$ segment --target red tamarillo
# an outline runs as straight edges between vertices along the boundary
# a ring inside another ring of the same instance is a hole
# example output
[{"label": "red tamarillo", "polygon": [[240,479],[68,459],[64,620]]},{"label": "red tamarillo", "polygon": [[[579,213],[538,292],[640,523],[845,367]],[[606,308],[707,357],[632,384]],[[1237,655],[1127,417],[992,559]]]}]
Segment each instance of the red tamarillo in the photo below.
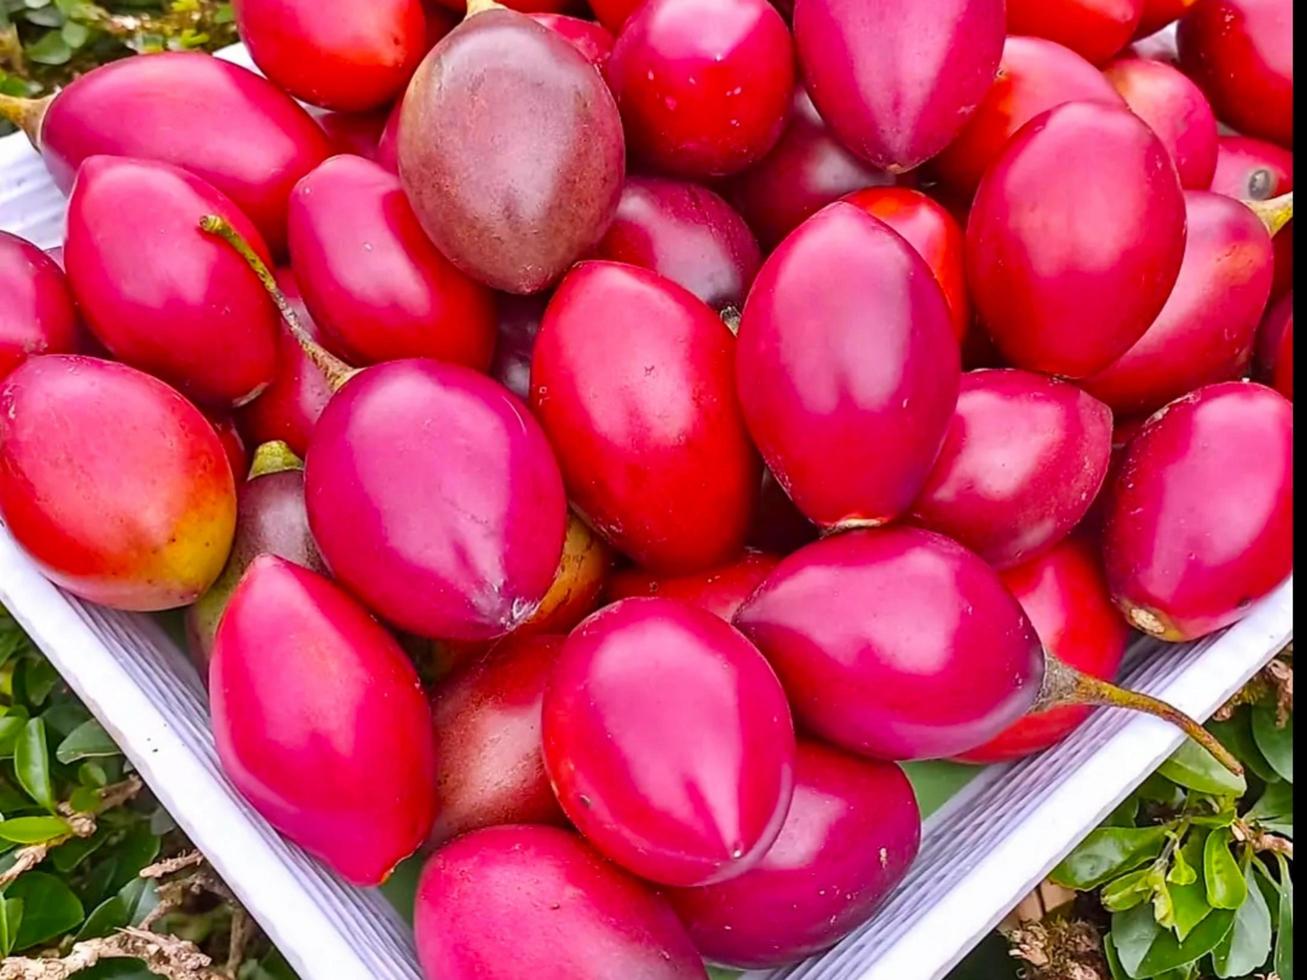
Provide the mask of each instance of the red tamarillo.
[{"label": "red tamarillo", "polygon": [[0,295],[6,297],[0,311],[0,380],[30,356],[48,353],[71,353],[77,349],[79,337],[78,314],[63,271],[53,259],[32,243],[6,232],[0,232]]}]

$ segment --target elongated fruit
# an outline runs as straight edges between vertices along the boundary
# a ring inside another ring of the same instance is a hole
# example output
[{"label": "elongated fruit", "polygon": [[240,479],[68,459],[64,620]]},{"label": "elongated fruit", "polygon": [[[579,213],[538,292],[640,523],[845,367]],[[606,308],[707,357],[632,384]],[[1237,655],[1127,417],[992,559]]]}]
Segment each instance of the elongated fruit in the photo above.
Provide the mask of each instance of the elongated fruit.
[{"label": "elongated fruit", "polygon": [[705,980],[704,967],[673,911],[641,882],[607,862],[575,834],[557,828],[509,824],[470,833],[437,852],[425,867],[418,888],[414,917],[418,953],[425,975],[432,980],[607,980],[621,976],[646,980]]},{"label": "elongated fruit", "polygon": [[224,193],[252,220],[275,253],[284,246],[287,201],[293,184],[330,154],[329,140],[305,110],[267,80],[239,66],[198,52],[168,52],[118,60],[89,71],[45,102],[35,103],[0,95],[0,115],[19,123],[39,150],[57,185],[67,193],[83,160],[100,153],[154,160],[186,168]]},{"label": "elongated fruit", "polygon": [[544,762],[564,813],[607,858],[652,881],[684,886],[728,880],[758,863],[779,832],[792,792],[795,736],[784,694],[768,663],[740,633],[709,612],[665,598],[624,599],[592,615],[570,634],[549,681],[543,704]]},{"label": "elongated fruit", "polygon": [[796,0],[793,24],[799,59],[808,90],[822,117],[845,145],[873,165],[896,172],[907,171],[938,153],[954,138],[995,80],[1005,36],[1003,0],[936,0],[927,4],[910,0]]},{"label": "elongated fruit", "polygon": [[[1220,136],[1218,142],[1217,168],[1210,187],[1212,191],[1247,201],[1268,201],[1293,190],[1293,154],[1274,143],[1248,137]],[[1293,286],[1293,223],[1291,219],[1274,238],[1276,258],[1272,297],[1279,299]]]},{"label": "elongated fruit", "polygon": [[227,197],[193,174],[167,164],[98,155],[84,162],[69,203],[65,266],[78,304],[97,339],[118,359],[164,379],[200,402],[217,407],[240,405],[256,395],[271,381],[275,370],[277,314],[256,277],[230,249],[199,231],[198,220],[210,212],[229,220],[267,261],[268,252],[253,226]]},{"label": "elongated fruit", "polygon": [[242,795],[280,832],[309,851],[351,883],[376,886],[426,839],[435,813],[434,768],[430,712],[415,671],[394,639],[353,599],[323,576],[278,557],[264,554],[252,562],[235,591],[218,630],[210,671],[210,703],[216,748],[224,771]]},{"label": "elongated fruit", "polygon": [[426,237],[402,190],[398,178],[376,163],[344,154],[326,161],[296,185],[291,198],[288,234],[292,266],[313,319],[333,338],[333,345],[350,363],[367,364],[407,357],[428,357],[460,363],[484,372],[489,365],[494,344],[495,313],[491,291],[456,269]]},{"label": "elongated fruit", "polygon": [[960,359],[947,304],[930,267],[902,237],[855,205],[837,201],[809,219],[777,248],[764,264],[746,301],[737,346],[737,388],[749,431],[778,481],[806,516],[823,527],[887,522],[905,511],[919,491],[936,456],[955,404]]},{"label": "elongated fruit", "polygon": [[1023,0],[1007,0],[1007,29],[1012,34],[1044,37],[1068,46],[1094,64],[1102,64],[1123,49],[1134,36],[1143,13],[1144,0]]},{"label": "elongated fruit", "polygon": [[52,354],[28,360],[0,383],[0,516],[15,539],[49,579],[78,596],[113,608],[150,611],[187,605],[209,587],[221,571],[231,545],[237,512],[234,481],[223,447],[208,420],[171,387],[128,366],[85,356]]},{"label": "elongated fruit", "polygon": [[1029,559],[1063,538],[1081,521],[1095,499],[1107,473],[1114,425],[1109,407],[1069,383],[1018,370],[981,370],[963,375],[956,412],[934,466],[911,512],[917,521],[966,545],[996,568],[1005,568]]},{"label": "elongated fruit", "polygon": [[53,259],[32,243],[6,232],[0,232],[0,294],[5,298],[0,310],[0,380],[30,356],[48,353],[71,353],[78,348],[78,313],[62,269]]},{"label": "elongated fruit", "polygon": [[732,559],[742,550],[761,471],[734,400],[734,336],[718,316],[691,293],[650,271],[621,263],[592,261],[580,264],[562,281],[549,303],[535,345],[531,375],[533,409],[556,451],[573,505],[610,544],[650,568],[671,573],[693,572]]},{"label": "elongated fruit", "polygon": [[267,77],[296,98],[329,109],[357,112],[384,106],[401,93],[426,50],[427,20],[421,0],[371,0],[365,3],[334,0],[234,0],[236,24],[254,62]]},{"label": "elongated fruit", "polygon": [[602,24],[561,13],[543,12],[529,12],[531,19],[553,30],[570,43],[601,73],[606,69],[616,39]]},{"label": "elongated fruit", "polygon": [[540,634],[565,634],[595,609],[606,582],[613,559],[610,550],[582,519],[569,511],[562,554],[552,583],[532,616],[514,630],[513,636],[528,636]]},{"label": "elongated fruit", "polygon": [[735,613],[778,563],[776,556],[756,551],[750,551],[737,561],[702,572],[684,576],[661,576],[636,568],[615,572],[607,584],[606,594],[608,601],[639,596],[654,596],[681,601],[710,612],[731,623]]},{"label": "elongated fruit", "polygon": [[1293,393],[1293,295],[1291,290],[1269,308],[1258,332],[1255,367],[1259,378],[1292,401]]},{"label": "elongated fruit", "polygon": [[474,278],[505,292],[532,293],[549,285],[600,240],[615,212],[623,181],[625,148],[618,109],[602,78],[568,40],[525,15],[495,5],[473,7],[467,19],[436,45],[420,66],[403,100],[398,135],[399,170],[405,191],[427,234],[449,261]]},{"label": "elongated fruit", "polygon": [[1215,171],[1217,152],[1217,123],[1210,104],[1201,89],[1177,68],[1152,59],[1124,56],[1115,59],[1104,68],[1105,76],[1121,94],[1132,111],[1147,123],[1163,142],[1176,166],[1183,188],[1208,189]]},{"label": "elongated fruit", "polygon": [[1293,516],[1292,404],[1277,392],[1257,384],[1237,381],[1205,386],[1173,402],[1153,416],[1127,446],[1121,467],[1110,487],[1103,536],[1103,554],[1112,596],[1134,627],[1168,641],[1190,641],[1236,621],[1291,573]]},{"label": "elongated fruit", "polygon": [[1076,379],[1103,368],[1137,341],[1160,311],[1178,275],[1186,240],[1184,200],[1177,176],[1163,145],[1146,125],[1125,108],[1072,101],[1030,120],[1011,140],[982,180],[968,219],[966,265],[974,302],[1000,352],[1014,366]]},{"label": "elongated fruit", "polygon": [[787,965],[828,948],[865,921],[908,870],[920,846],[921,820],[911,785],[898,765],[855,757],[808,739],[798,742],[793,799],[780,835],[759,864],[733,880],[697,888],[665,890],[666,896],[686,926],[699,952],[711,961],[739,968],[765,969]]}]

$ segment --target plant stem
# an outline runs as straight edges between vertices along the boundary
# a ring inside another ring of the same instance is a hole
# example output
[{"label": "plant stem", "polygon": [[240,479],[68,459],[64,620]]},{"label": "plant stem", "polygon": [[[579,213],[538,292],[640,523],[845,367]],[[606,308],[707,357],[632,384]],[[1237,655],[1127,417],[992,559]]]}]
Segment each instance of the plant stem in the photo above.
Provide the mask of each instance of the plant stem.
[{"label": "plant stem", "polygon": [[1293,191],[1264,201],[1243,201],[1247,206],[1256,213],[1266,227],[1269,234],[1273,237],[1293,218]]}]

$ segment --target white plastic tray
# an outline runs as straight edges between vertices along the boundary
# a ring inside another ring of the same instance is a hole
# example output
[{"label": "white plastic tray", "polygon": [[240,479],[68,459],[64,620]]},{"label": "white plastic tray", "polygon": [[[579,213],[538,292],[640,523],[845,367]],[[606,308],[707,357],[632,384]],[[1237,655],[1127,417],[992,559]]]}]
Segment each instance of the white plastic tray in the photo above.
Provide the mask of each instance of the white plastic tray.
[{"label": "white plastic tray", "polygon": [[[108,611],[80,602],[46,582],[0,526],[0,602],[7,606],[132,760],[153,791],[271,937],[304,980],[419,980],[409,928],[379,892],[347,886],[272,831],[238,796],[218,768],[201,684],[184,655],[150,617]],[[1071,738],[1048,752],[1014,765],[988,768],[927,821],[920,855],[906,879],[871,921],[827,954],[782,971],[748,974],[750,980],[934,980],[945,975],[1056,863],[1178,745],[1181,737],[1165,723],[1116,711],[1100,711]],[[1179,648],[1140,640],[1132,654],[1126,682],[1205,719],[1292,637],[1292,579],[1224,634]],[[62,241],[63,202],[23,136],[0,139],[0,227],[48,247]],[[224,54],[246,64],[239,49]]]}]

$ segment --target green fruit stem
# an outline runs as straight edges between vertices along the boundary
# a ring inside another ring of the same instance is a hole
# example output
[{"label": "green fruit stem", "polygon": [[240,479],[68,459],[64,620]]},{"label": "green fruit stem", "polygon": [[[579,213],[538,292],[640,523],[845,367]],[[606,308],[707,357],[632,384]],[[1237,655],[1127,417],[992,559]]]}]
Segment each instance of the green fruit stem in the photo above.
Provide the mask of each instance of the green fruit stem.
[{"label": "green fruit stem", "polygon": [[0,117],[23,131],[35,148],[40,149],[40,133],[45,115],[54,96],[48,96],[38,99],[28,99],[0,93]]},{"label": "green fruit stem", "polygon": [[1196,721],[1170,704],[1145,694],[1129,691],[1075,669],[1046,652],[1046,668],[1042,688],[1031,713],[1062,707],[1088,705],[1123,708],[1153,715],[1174,725],[1209,752],[1223,766],[1235,775],[1243,776],[1243,768],[1236,758],[1209,732]]},{"label": "green fruit stem", "polygon": [[255,451],[248,476],[249,481],[260,477],[290,470],[303,470],[303,462],[291,449],[288,444],[280,440],[272,440],[259,445]]},{"label": "green fruit stem", "polygon": [[1277,197],[1262,201],[1248,200],[1243,201],[1261,219],[1269,234],[1273,237],[1293,218],[1293,191]]},{"label": "green fruit stem", "polygon": [[272,299],[291,333],[313,363],[323,374],[333,391],[339,390],[359,369],[354,368],[327,351],[313,339],[303,327],[296,313],[278,286],[268,267],[240,234],[226,219],[215,215],[205,215],[200,222],[201,230],[222,239],[240,255],[254,272]]}]

